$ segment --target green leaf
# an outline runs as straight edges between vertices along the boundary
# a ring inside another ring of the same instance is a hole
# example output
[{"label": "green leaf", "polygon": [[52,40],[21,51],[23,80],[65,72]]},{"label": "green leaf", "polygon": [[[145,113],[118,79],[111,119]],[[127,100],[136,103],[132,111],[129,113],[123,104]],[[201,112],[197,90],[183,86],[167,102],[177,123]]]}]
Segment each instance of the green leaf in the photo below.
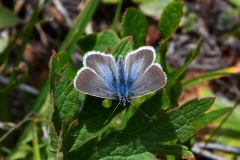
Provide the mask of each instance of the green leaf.
[{"label": "green leaf", "polygon": [[62,58],[65,56],[58,56],[54,51],[50,61],[50,91],[49,114],[49,125],[48,123],[50,141],[47,149],[48,153],[48,159],[55,159],[57,156],[57,159],[63,159],[63,155],[66,155],[65,149],[68,145],[68,141],[64,141],[64,139],[67,135],[65,134],[67,130],[71,128],[70,123],[71,125],[72,119],[76,114],[78,105],[78,100],[79,94],[76,90],[73,85],[73,80],[75,75],[75,71],[73,69],[72,65],[69,63],[62,65],[63,63]]},{"label": "green leaf", "polygon": [[168,4],[164,9],[161,15],[160,21],[159,22],[158,27],[162,36],[163,36],[164,40],[165,41],[169,39],[176,30],[181,19],[183,15],[183,6],[184,6],[182,1],[178,0],[177,0]]},{"label": "green leaf", "polygon": [[17,16],[14,12],[5,7],[1,5],[0,6],[0,28],[12,27],[12,26],[16,25],[17,21],[18,21],[18,17]]},{"label": "green leaf", "polygon": [[230,0],[230,2],[234,4],[239,7],[240,7],[240,2],[237,0]]},{"label": "green leaf", "polygon": [[123,17],[122,24],[121,36],[124,37],[129,36],[133,36],[134,45],[134,49],[135,48],[141,47],[144,43],[147,35],[148,28],[148,24],[147,20],[143,14],[138,10],[134,8],[128,8]]},{"label": "green leaf", "polygon": [[133,50],[133,38],[130,36],[123,38],[118,45],[117,44],[115,48],[114,48],[112,53],[115,57],[116,58],[120,55],[124,56],[122,57],[126,56],[127,53]]},{"label": "green leaf", "polygon": [[0,39],[0,52],[1,54],[3,50],[4,52],[4,50],[7,46],[8,42],[8,40],[1,38]]},{"label": "green leaf", "polygon": [[63,72],[60,78],[56,83],[55,86],[56,86],[55,91],[55,96],[54,94],[55,102],[55,106],[56,106],[59,113],[61,119],[66,118],[72,118],[76,114],[78,103],[78,91],[74,88],[73,83],[75,72],[72,67],[69,66],[63,67]]},{"label": "green leaf", "polygon": [[[102,155],[93,155],[88,159],[91,160],[97,159],[106,160],[114,159],[133,160],[138,160],[142,159],[147,160],[154,160],[156,159],[156,155],[162,156],[169,155],[174,155],[178,157],[178,158],[185,159],[190,158],[188,159],[194,158],[194,156],[187,148],[187,147],[179,145],[170,145],[154,144],[151,146],[145,145],[147,146],[143,146],[141,141],[137,141],[133,143],[132,143],[130,147],[127,145],[120,148],[118,148],[118,147],[114,150],[108,155],[100,156]],[[105,152],[108,152],[108,150],[105,150]],[[115,143],[117,143],[116,140]]]},{"label": "green leaf", "polygon": [[107,30],[97,34],[93,34],[87,35],[83,37],[78,40],[78,45],[79,47],[84,53],[88,51],[93,50],[104,52],[113,50],[113,49],[116,45],[120,41],[116,33],[112,30]]},{"label": "green leaf", "polygon": [[153,17],[154,19],[159,20],[162,12],[164,8],[167,4],[171,2],[170,0],[150,0],[152,1],[146,0],[133,0],[134,2],[139,3],[141,4],[139,4],[139,8],[144,14],[144,15]]},{"label": "green leaf", "polygon": [[[126,128],[120,132],[116,132],[106,137],[94,148],[90,144],[86,145],[84,149],[80,150],[82,151],[74,154],[78,155],[82,159],[90,159],[113,158],[126,159],[126,157],[130,158],[137,158],[145,156],[148,156],[151,160],[156,153],[160,153],[164,155],[169,154],[176,154],[182,155],[180,150],[177,154],[172,149],[165,149],[161,148],[163,142],[184,138],[191,136],[197,132],[193,124],[204,116],[204,112],[206,112],[214,102],[214,98],[204,98],[199,100],[195,99],[188,102],[183,105],[175,110],[162,114],[158,117],[153,118],[149,120],[141,113],[137,112],[130,120]],[[151,111],[151,107],[146,103],[146,109],[148,105],[148,107]]]},{"label": "green leaf", "polygon": [[222,77],[229,76],[233,74],[239,74],[240,72],[240,67],[230,67],[226,68],[217,70],[202,74],[203,75],[199,75],[199,76],[187,81],[183,82],[183,86],[185,88],[183,89],[188,88],[203,82],[208,81],[215,79],[218,79]]},{"label": "green leaf", "polygon": [[176,72],[177,73],[174,73],[172,77],[169,78],[168,84],[167,84],[169,88],[178,80],[179,80],[186,71],[188,67],[191,63],[196,57],[200,52],[201,47],[204,41],[204,40],[202,37],[198,42],[198,43],[195,49],[192,50],[192,51],[187,57],[183,65],[183,66],[180,67]]},{"label": "green leaf", "polygon": [[50,87],[51,101],[53,101],[52,106],[52,112],[56,112],[60,117],[62,119],[69,118],[73,118],[76,113],[78,104],[78,99],[79,93],[74,87],[73,83],[76,72],[75,71],[70,63],[63,65],[62,66],[62,62],[61,58],[63,58],[58,56],[54,53],[50,61]]},{"label": "green leaf", "polygon": [[[80,128],[76,130],[76,135],[77,135],[74,143],[72,147],[71,146],[71,151],[73,151],[79,148],[95,139],[99,139],[106,130],[108,126],[104,126],[104,123],[112,112],[114,107],[106,108],[105,108],[101,105],[102,103],[102,99],[94,97],[88,96],[87,98],[80,114],[81,119],[80,124]],[[114,115],[116,115],[122,108],[119,107],[117,111],[116,111]],[[111,106],[116,106],[117,104],[115,103]]]},{"label": "green leaf", "polygon": [[115,4],[119,2],[119,0],[102,0],[103,3],[110,4]]}]

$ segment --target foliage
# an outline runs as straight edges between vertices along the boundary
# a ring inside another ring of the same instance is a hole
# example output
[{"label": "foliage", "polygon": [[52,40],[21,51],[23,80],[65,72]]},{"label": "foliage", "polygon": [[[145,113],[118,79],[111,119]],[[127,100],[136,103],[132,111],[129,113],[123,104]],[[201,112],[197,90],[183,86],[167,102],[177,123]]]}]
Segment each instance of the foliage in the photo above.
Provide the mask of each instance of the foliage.
[{"label": "foliage", "polygon": [[11,27],[15,25],[16,25],[18,19],[16,15],[10,10],[7,8],[3,6],[0,6],[0,28]]},{"label": "foliage", "polygon": [[[189,149],[180,144],[172,143],[166,143],[168,142],[192,137],[197,131],[207,125],[210,121],[217,119],[229,110],[225,109],[223,113],[222,110],[206,113],[213,103],[215,98],[210,98],[194,99],[180,106],[176,105],[181,92],[181,80],[188,66],[197,55],[203,42],[201,38],[196,49],[193,50],[182,67],[176,71],[169,71],[168,87],[164,90],[151,96],[143,97],[126,108],[120,107],[114,115],[110,123],[104,126],[104,122],[112,111],[117,102],[110,103],[111,107],[106,108],[102,106],[103,100],[95,97],[87,96],[81,107],[81,111],[76,122],[76,107],[79,102],[76,101],[77,97],[71,81],[76,73],[71,71],[71,65],[69,61],[62,65],[61,58],[53,53],[50,65],[50,80],[51,108],[50,125],[49,123],[51,143],[49,149],[49,158],[57,157],[59,159],[74,159],[78,158],[85,159],[142,159],[140,158],[154,159],[157,153],[164,156],[169,155],[174,155],[181,158],[194,158]],[[78,40],[78,46],[83,53],[92,50],[98,50],[113,54],[116,58],[120,55],[124,55],[132,49],[143,45],[146,38],[148,24],[146,19],[136,8],[128,8],[122,20],[121,41],[115,31],[111,30],[84,36]],[[175,31],[182,16],[182,2],[177,1],[171,3],[164,8],[159,24],[160,30],[163,35],[164,41],[167,41]],[[166,15],[175,11],[180,14],[170,16],[170,23]],[[142,113],[138,111],[138,107],[151,117],[147,119]],[[169,94],[177,91],[178,93],[173,96]],[[174,108],[174,110],[169,110],[169,108]]]},{"label": "foliage", "polygon": [[[161,35],[159,46],[158,58],[156,63],[160,63],[168,78],[167,86],[160,91],[134,100],[133,103],[126,107],[119,107],[113,115],[109,123],[104,124],[118,102],[117,101],[105,100],[80,93],[73,87],[73,81],[77,68],[73,65],[70,55],[78,48],[82,57],[87,51],[96,50],[110,54],[113,54],[116,59],[119,55],[124,56],[130,51],[144,45],[147,37],[148,29],[148,19],[139,9],[133,8],[127,8],[121,20],[121,30],[118,31],[118,21],[123,0],[120,0],[113,20],[112,29],[105,30],[101,32],[84,35],[84,30],[95,12],[100,0],[90,0],[85,7],[70,30],[58,51],[53,51],[49,63],[49,78],[40,92],[30,112],[36,112],[29,123],[25,127],[19,141],[16,144],[16,148],[9,153],[8,159],[12,160],[28,158],[30,154],[36,159],[87,159],[91,160],[100,159],[147,159],[152,160],[159,156],[168,159],[168,154],[180,159],[194,159],[194,156],[190,149],[191,145],[189,143],[197,132],[213,121],[223,116],[231,111],[229,108],[221,107],[210,110],[215,100],[214,96],[192,99],[179,106],[179,100],[183,90],[199,83],[225,76],[239,73],[239,68],[235,67],[214,71],[200,75],[199,77],[188,80],[183,80],[189,66],[198,55],[204,41],[201,37],[196,47],[190,52],[183,65],[177,69],[173,69],[166,61],[166,54],[168,47],[168,42],[176,31],[183,16],[184,4],[182,0],[161,1],[161,2],[154,1],[161,9],[158,13],[158,29]],[[30,20],[25,26],[18,36],[24,35],[14,67],[16,68],[22,59],[24,50],[42,10],[47,3],[37,5]],[[23,79],[18,80],[15,70],[11,76],[9,84],[4,88],[0,90],[1,99],[4,107],[1,116],[5,116],[7,112],[7,98],[10,92],[14,90]],[[17,42],[17,37],[3,47],[0,62],[3,63],[3,71],[9,64],[9,54],[13,47]],[[9,19],[5,23],[0,22],[0,27],[11,27],[17,23],[17,17],[10,11],[2,7],[0,7],[0,18],[4,13]],[[148,12],[148,1],[140,0],[132,0],[137,3],[141,3],[140,10]],[[47,126],[47,135],[43,141],[41,129]],[[112,0],[105,0],[104,2],[115,3],[118,1]],[[5,121],[10,117],[6,116]]]}]

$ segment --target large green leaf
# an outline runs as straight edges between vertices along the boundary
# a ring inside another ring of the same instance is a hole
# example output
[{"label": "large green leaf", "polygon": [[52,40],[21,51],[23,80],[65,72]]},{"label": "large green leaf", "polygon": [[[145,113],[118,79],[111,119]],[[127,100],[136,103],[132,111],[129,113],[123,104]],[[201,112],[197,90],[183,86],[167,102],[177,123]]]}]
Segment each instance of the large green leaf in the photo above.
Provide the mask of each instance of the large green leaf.
[{"label": "large green leaf", "polygon": [[79,94],[76,90],[73,85],[73,81],[75,73],[71,64],[70,63],[63,65],[61,58],[61,56],[57,56],[54,51],[50,61],[50,93],[49,116],[50,121],[48,125],[49,129],[49,134],[50,140],[49,144],[47,148],[48,154],[48,159],[63,159],[64,151],[65,146],[66,148],[67,141],[64,141],[64,139],[67,128],[72,127],[68,125],[71,123],[71,119],[76,115],[78,103],[78,98]]},{"label": "large green leaf", "polygon": [[135,156],[138,157],[147,156],[151,159],[157,153],[162,152],[162,154],[170,154],[169,150],[163,152],[161,149],[162,142],[189,137],[196,133],[196,128],[194,127],[194,123],[202,118],[204,114],[214,102],[214,98],[204,98],[199,100],[195,99],[186,103],[182,106],[173,111],[162,114],[158,117],[153,118],[149,120],[141,113],[137,112],[130,120],[127,126],[123,131],[109,135],[100,142],[95,149],[89,149],[92,147],[91,144],[86,145],[84,149],[80,150],[82,152],[75,153],[83,159],[99,159],[107,157],[110,158],[119,158],[126,159],[126,157],[130,158]]},{"label": "large green leaf", "polygon": [[158,27],[162,36],[163,36],[164,40],[165,40],[169,39],[176,30],[181,19],[183,15],[183,2],[180,0],[175,0],[167,5],[164,9],[161,15],[160,21],[159,22]]},{"label": "large green leaf", "polygon": [[131,36],[133,36],[134,45],[134,49],[135,48],[141,47],[144,43],[147,35],[148,28],[148,24],[147,20],[143,14],[138,10],[134,8],[128,8],[123,17],[122,24],[122,28],[121,33],[122,37]]}]

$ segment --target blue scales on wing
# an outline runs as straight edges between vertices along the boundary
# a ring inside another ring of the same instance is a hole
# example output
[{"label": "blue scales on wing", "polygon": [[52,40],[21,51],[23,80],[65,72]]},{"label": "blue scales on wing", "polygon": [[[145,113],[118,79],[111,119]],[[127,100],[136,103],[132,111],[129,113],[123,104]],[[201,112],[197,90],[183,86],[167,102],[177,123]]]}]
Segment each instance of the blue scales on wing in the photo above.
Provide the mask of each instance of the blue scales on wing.
[{"label": "blue scales on wing", "polygon": [[154,64],[155,59],[156,55],[154,48],[152,47],[144,46],[146,47],[141,47],[138,49],[128,54],[125,60],[125,64],[126,80],[128,91],[129,98],[133,98],[141,96],[150,93],[159,89],[165,86],[166,82],[166,77],[160,66],[161,65]]},{"label": "blue scales on wing", "polygon": [[80,70],[75,80],[75,87],[82,92],[91,95],[103,98],[113,99],[117,99],[117,93],[116,89],[117,81],[116,74],[117,76],[117,70],[116,65],[114,59],[112,55],[108,55],[100,52],[92,51],[86,54],[83,59],[83,63],[84,67]]}]

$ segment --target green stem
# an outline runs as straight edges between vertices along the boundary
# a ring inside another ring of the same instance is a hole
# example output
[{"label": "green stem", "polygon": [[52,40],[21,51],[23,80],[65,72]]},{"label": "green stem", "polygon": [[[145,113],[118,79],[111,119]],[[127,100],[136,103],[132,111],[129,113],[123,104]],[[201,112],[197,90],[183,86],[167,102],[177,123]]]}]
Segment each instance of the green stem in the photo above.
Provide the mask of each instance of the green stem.
[{"label": "green stem", "polygon": [[117,31],[118,27],[118,23],[119,19],[122,6],[123,2],[123,0],[119,0],[116,10],[112,25],[112,29],[115,31]]},{"label": "green stem", "polygon": [[24,26],[23,31],[23,35],[22,33],[23,39],[23,40],[21,44],[20,49],[19,49],[16,61],[14,64],[15,67],[17,67],[23,56],[24,51],[29,40],[32,34],[33,29],[39,18],[40,13],[43,7],[39,4],[37,4],[32,15],[30,20],[27,24],[27,25]]},{"label": "green stem", "polygon": [[91,19],[100,1],[101,0],[89,0],[86,5],[84,10],[82,11],[77,20],[75,24],[70,31],[64,41],[59,51],[59,53],[60,55],[65,54],[68,56],[69,56],[73,53],[74,47],[75,49],[76,43],[77,41],[84,32],[85,29],[88,23]]},{"label": "green stem", "polygon": [[37,130],[35,116],[32,116],[32,130],[33,140],[32,138],[33,146],[33,154],[34,160],[41,160],[41,158],[39,148],[38,139]]}]

